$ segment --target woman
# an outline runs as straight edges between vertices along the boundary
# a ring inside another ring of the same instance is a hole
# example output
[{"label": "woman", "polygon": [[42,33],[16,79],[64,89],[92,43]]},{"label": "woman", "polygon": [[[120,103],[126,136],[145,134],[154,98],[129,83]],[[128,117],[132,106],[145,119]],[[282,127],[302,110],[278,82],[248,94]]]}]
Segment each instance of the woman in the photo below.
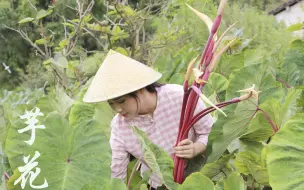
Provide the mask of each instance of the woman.
[{"label": "woman", "polygon": [[[123,180],[126,176],[127,168],[131,155],[141,160],[143,154],[141,147],[137,138],[129,126],[135,126],[145,132],[153,143],[164,149],[173,158],[174,154],[179,157],[189,159],[204,153],[208,139],[208,135],[213,123],[211,116],[209,115],[200,120],[189,133],[189,138],[179,143],[178,146],[174,147],[178,132],[183,95],[183,86],[173,84],[159,85],[156,81],[161,78],[161,74],[141,63],[114,51],[110,50],[88,89],[83,102],[93,103],[103,101],[107,101],[113,110],[117,113],[111,123],[111,134],[110,143],[112,151],[112,163],[111,161],[112,178],[119,178]],[[160,178],[153,173],[150,178],[149,184],[154,188],[162,185]],[[142,160],[141,173],[149,169],[147,165]],[[205,108],[203,103],[199,101],[196,110],[196,112]]]}]

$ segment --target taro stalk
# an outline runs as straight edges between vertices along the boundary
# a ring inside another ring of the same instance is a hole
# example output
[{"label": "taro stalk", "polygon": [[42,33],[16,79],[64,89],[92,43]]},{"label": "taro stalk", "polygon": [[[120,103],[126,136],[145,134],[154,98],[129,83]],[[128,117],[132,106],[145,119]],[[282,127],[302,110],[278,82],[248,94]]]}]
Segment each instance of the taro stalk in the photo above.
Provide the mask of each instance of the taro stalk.
[{"label": "taro stalk", "polygon": [[[226,102],[220,103],[215,105],[204,96],[201,91],[207,82],[211,73],[215,66],[215,65],[222,55],[236,39],[232,40],[222,48],[219,51],[218,49],[221,42],[226,33],[233,27],[235,23],[231,26],[217,39],[217,31],[219,27],[221,20],[224,7],[228,0],[221,0],[220,4],[218,9],[217,16],[213,24],[209,17],[198,11],[188,5],[187,6],[205,22],[210,30],[210,34],[206,45],[201,58],[198,68],[194,68],[194,65],[197,59],[197,57],[189,63],[186,74],[184,84],[184,95],[183,100],[180,120],[178,137],[175,145],[178,145],[179,142],[187,138],[190,130],[193,125],[199,120],[208,114],[216,110],[218,110],[226,116],[226,115],[220,108],[224,107],[228,105],[240,102],[247,99],[252,98],[258,99],[258,92],[254,90],[254,85],[250,88],[238,91],[239,92],[245,92],[246,94]],[[174,180],[178,183],[182,183],[184,179],[184,167],[185,163],[183,159],[174,156]],[[201,111],[195,115],[194,114],[195,109],[198,101],[198,98],[202,98],[204,102],[212,106]],[[278,131],[278,127],[276,125],[265,111],[258,107],[255,112],[251,117],[250,120],[254,117],[257,112],[260,111],[265,115],[268,121],[272,127],[275,133]],[[192,72],[195,78],[195,80],[190,88],[188,83],[191,75]]]},{"label": "taro stalk", "polygon": [[[216,18],[213,23],[210,18],[206,15],[196,10],[188,5],[187,6],[205,22],[210,30],[210,34],[206,45],[202,55],[199,63],[198,68],[193,68],[195,63],[197,58],[196,58],[189,63],[184,83],[184,94],[182,107],[180,120],[178,137],[176,141],[176,145],[181,141],[187,138],[190,129],[197,121],[205,116],[215,110],[220,110],[225,116],[225,113],[219,108],[245,100],[251,97],[257,98],[259,93],[254,90],[254,86],[251,88],[243,90],[246,94],[240,97],[235,98],[227,102],[220,103],[216,105],[212,104],[201,92],[202,89],[207,82],[210,74],[214,68],[215,65],[222,55],[236,39],[231,40],[228,44],[225,45],[222,49],[218,50],[220,43],[227,31],[231,29],[233,25],[228,28],[218,39],[217,36],[217,32],[222,18],[222,14],[225,6],[228,0],[221,0],[218,10]],[[174,156],[174,180],[178,183],[182,183],[184,179],[184,167],[185,163],[184,159]],[[212,106],[201,111],[195,115],[194,114],[195,109],[199,98],[202,98],[206,102]],[[195,79],[191,87],[189,89],[189,80],[192,72],[193,72]]]}]

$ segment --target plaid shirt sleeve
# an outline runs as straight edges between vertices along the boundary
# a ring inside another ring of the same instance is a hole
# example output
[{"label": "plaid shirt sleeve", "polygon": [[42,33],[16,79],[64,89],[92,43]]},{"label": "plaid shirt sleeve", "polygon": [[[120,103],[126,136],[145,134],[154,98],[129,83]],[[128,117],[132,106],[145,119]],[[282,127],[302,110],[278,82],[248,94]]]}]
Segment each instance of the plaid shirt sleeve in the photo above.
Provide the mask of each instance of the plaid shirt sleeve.
[{"label": "plaid shirt sleeve", "polygon": [[117,130],[118,130],[118,128],[115,123],[115,118],[114,118],[111,123],[112,130],[111,131],[110,144],[112,151],[111,172],[112,170],[111,177],[112,178],[118,178],[124,180],[126,176],[127,172],[127,167],[129,162],[130,156],[130,155],[125,149],[123,139],[119,134]]},{"label": "plaid shirt sleeve", "polygon": [[[205,145],[207,145],[208,140],[208,136],[211,130],[213,123],[214,123],[213,120],[212,116],[209,114],[202,118],[193,126],[195,133],[197,137],[196,143],[197,142],[199,142]],[[199,99],[197,105],[195,112],[195,113],[199,113],[197,112],[201,111],[206,108],[206,107],[201,99]]]}]

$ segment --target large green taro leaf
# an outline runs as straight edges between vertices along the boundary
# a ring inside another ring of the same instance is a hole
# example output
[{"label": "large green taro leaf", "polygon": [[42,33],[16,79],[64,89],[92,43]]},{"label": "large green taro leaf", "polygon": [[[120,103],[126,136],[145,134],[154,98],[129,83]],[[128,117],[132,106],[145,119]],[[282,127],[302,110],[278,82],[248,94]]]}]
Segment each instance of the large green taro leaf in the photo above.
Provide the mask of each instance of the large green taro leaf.
[{"label": "large green taro leaf", "polygon": [[172,158],[170,157],[166,151],[151,142],[148,137],[144,132],[137,128],[133,126],[131,126],[132,129],[134,133],[138,138],[143,150],[143,158],[145,162],[156,175],[160,177],[164,185],[170,190],[172,190],[177,189],[177,185],[173,180],[173,170],[174,166]]},{"label": "large green taro leaf", "polygon": [[127,188],[125,184],[122,180],[116,178],[112,178],[110,184],[110,186],[108,190],[127,190]]},{"label": "large green taro leaf", "polygon": [[[301,92],[301,90],[297,90],[293,88],[288,90],[288,93],[284,100],[280,102],[276,99],[270,99],[259,106],[262,109],[268,114],[274,123],[278,128],[281,128],[286,121],[295,114],[297,110],[296,101],[299,97]],[[262,141],[267,139],[274,134],[274,132],[271,126],[265,116],[263,112],[259,112],[255,118],[253,120],[249,126],[246,135],[242,136],[242,138],[247,140],[254,141]]]},{"label": "large green taro leaf", "polygon": [[227,176],[228,175],[232,172],[232,169],[229,163],[228,163],[232,156],[231,154],[226,154],[228,155],[225,155],[215,162],[204,165],[204,166],[200,172],[205,176],[211,179],[213,180],[211,181],[218,181],[223,177]]},{"label": "large green taro leaf", "polygon": [[224,186],[225,188],[223,189],[228,190],[244,190],[246,189],[245,184],[243,179],[239,173],[234,172],[233,174],[232,172],[224,182]]},{"label": "large green taro leaf", "polygon": [[304,55],[304,41],[302,40],[294,40],[291,45],[291,49],[287,52],[284,58],[283,62],[281,66],[281,69],[278,75],[279,80],[283,81],[289,85],[292,86],[304,85],[304,61],[303,63]]},{"label": "large green taro leaf", "polygon": [[272,69],[266,64],[255,64],[253,65],[247,66],[239,70],[233,72],[230,76],[229,81],[230,81],[228,89],[227,88],[226,100],[229,100],[240,95],[241,94],[236,91],[251,87],[254,83],[255,85],[255,89],[262,92],[259,95],[259,101],[256,103],[260,104],[264,102],[270,98],[279,99],[284,95],[283,90],[280,83],[275,80],[270,71]]},{"label": "large green taro leaf", "polygon": [[279,99],[284,96],[284,92],[279,83],[277,83],[273,77],[268,69],[267,65],[261,64],[253,64],[245,67],[239,70],[234,71],[231,75],[229,79],[230,83],[228,88],[226,92],[226,100],[230,100],[233,98],[240,96],[240,95],[237,91],[243,89],[248,88],[255,84],[256,90],[262,91],[260,94],[259,100],[251,99],[238,103],[238,105],[231,105],[227,107],[227,118],[220,115],[217,121],[214,125],[212,130],[210,134],[210,139],[211,141],[209,147],[212,147],[212,149],[208,151],[208,163],[216,161],[223,154],[227,148],[235,139],[239,138],[246,133],[248,129],[248,125],[250,124],[256,113],[257,105],[261,104],[270,98]]},{"label": "large green taro leaf", "polygon": [[197,189],[204,190],[214,190],[214,186],[212,181],[207,177],[198,172],[196,172],[187,177],[181,186],[179,186],[178,190],[199,190]]},{"label": "large green taro leaf", "polygon": [[237,70],[244,67],[244,54],[243,52],[239,54],[229,55],[225,55],[223,56],[218,64],[217,69],[216,67],[216,72],[220,73],[226,77],[228,78],[231,73],[235,70]]},{"label": "large green taro leaf", "polygon": [[[240,138],[248,141],[252,141],[257,142],[266,140],[270,137],[275,133],[264,114],[260,111],[259,111],[248,126],[248,131]],[[266,109],[265,111],[268,113]],[[261,107],[263,107],[262,105]]]},{"label": "large green taro leaf", "polygon": [[248,49],[244,51],[244,60],[245,64],[243,65],[248,66],[254,64],[260,63],[264,61],[266,52],[261,48],[262,49]]},{"label": "large green taro leaf", "polygon": [[103,125],[104,132],[108,139],[110,138],[110,132],[111,128],[109,127],[111,121],[114,116],[114,113],[108,104],[103,102],[104,103],[92,104],[88,104],[80,102],[76,102],[71,109],[70,113],[69,118],[70,125],[76,128],[83,125],[83,123],[94,120],[98,122],[102,127]]},{"label": "large green taro leaf", "polygon": [[56,87],[58,88],[53,89],[49,92],[48,96],[42,97],[38,99],[36,104],[34,104],[35,106],[40,108],[43,113],[47,112],[49,113],[53,111],[56,111],[64,117],[69,113],[69,110],[72,106],[74,102],[74,100],[69,97],[64,91],[62,88]]},{"label": "large green taro leaf", "polygon": [[[37,158],[38,166],[42,171],[34,181],[35,186],[43,184],[44,177],[50,185],[48,189],[55,190],[79,190],[87,186],[97,188],[90,188],[90,190],[95,189],[101,189],[109,183],[110,173],[110,147],[107,139],[103,132],[102,126],[97,122],[93,120],[87,122],[75,129],[75,128],[69,125],[69,122],[56,112],[50,114],[41,123],[47,128],[43,129],[36,129],[36,138],[34,144],[30,146],[23,141],[30,139],[29,131],[22,134],[18,134],[17,130],[26,127],[23,120],[18,120],[9,130],[6,149],[9,160],[12,170],[18,171],[16,167],[24,166],[23,156],[30,156],[30,160],[34,155],[37,150],[41,155]],[[15,186],[11,183],[15,182],[11,180],[9,185],[14,187],[14,189],[20,189],[20,183]],[[21,174],[16,171],[12,177],[16,180]],[[31,189],[28,181],[25,189]]]},{"label": "large green taro leaf", "polygon": [[[132,172],[134,172],[132,177],[130,185],[130,189],[135,190],[139,190],[142,185],[146,185],[147,186],[150,176],[152,172],[151,170],[145,171],[143,173],[141,177],[140,171],[136,171],[135,168],[136,164],[138,161],[139,160],[135,159],[128,164],[127,174],[128,178],[127,180],[128,182],[131,176]],[[134,169],[135,171],[133,171]]]},{"label": "large green taro leaf", "polygon": [[76,102],[71,109],[69,117],[69,122],[71,126],[76,129],[85,125],[87,122],[92,121],[95,112],[94,105],[92,104],[87,104],[79,102]]},{"label": "large green taro leaf", "polygon": [[213,73],[215,72],[211,73],[209,78],[208,81],[208,82],[205,86],[203,90],[205,95],[209,96],[213,94],[214,93],[218,94],[224,91],[228,88],[229,83],[228,79],[224,76],[218,73]]},{"label": "large green taro leaf", "polygon": [[259,183],[265,185],[269,185],[269,179],[267,170],[266,166],[264,166],[260,157],[261,154],[256,154],[252,152],[246,151],[244,152],[238,152],[240,153],[236,154],[235,165],[237,169],[238,172],[247,175],[251,174],[253,178]]},{"label": "large green taro leaf", "polygon": [[[235,111],[230,111],[232,110],[227,111],[227,117],[220,115],[217,121],[214,125],[212,130],[210,134],[211,138],[210,139],[212,145],[209,145],[207,153],[207,163],[216,162],[214,161],[218,160],[228,147],[234,140],[240,137],[247,132],[247,128],[249,123],[255,114],[255,106],[246,102],[242,102],[238,104],[238,105]],[[222,133],[218,132],[222,129]]]},{"label": "large green taro leaf", "polygon": [[214,190],[224,190],[224,180],[225,178],[224,177],[220,179],[216,184]]},{"label": "large green taro leaf", "polygon": [[271,187],[275,190],[300,190],[304,189],[304,174],[303,170],[304,166],[304,113],[298,113],[293,117],[285,123],[285,124],[273,138],[268,146],[267,165],[269,173],[270,183]]},{"label": "large green taro leaf", "polygon": [[[279,80],[287,86],[295,86],[300,84],[301,82],[303,85],[303,77],[301,80],[301,71],[300,67],[303,61],[302,61],[304,57],[302,53],[295,51],[289,50],[281,66],[281,68],[278,72],[278,77],[277,75],[278,80]],[[304,72],[304,66],[302,66],[302,72]]]}]

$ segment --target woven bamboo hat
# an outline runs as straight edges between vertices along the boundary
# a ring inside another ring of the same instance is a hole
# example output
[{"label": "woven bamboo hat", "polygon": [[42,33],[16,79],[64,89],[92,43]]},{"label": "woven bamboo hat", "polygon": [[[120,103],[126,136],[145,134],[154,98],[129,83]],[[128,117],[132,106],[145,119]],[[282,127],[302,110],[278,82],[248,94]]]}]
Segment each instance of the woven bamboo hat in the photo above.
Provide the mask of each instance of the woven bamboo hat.
[{"label": "woven bamboo hat", "polygon": [[94,103],[104,101],[118,97],[140,89],[155,82],[163,76],[158,72],[147,66],[139,62],[121,54],[112,50],[110,50],[102,64],[97,72],[90,85],[83,99],[84,102],[89,103]]}]

